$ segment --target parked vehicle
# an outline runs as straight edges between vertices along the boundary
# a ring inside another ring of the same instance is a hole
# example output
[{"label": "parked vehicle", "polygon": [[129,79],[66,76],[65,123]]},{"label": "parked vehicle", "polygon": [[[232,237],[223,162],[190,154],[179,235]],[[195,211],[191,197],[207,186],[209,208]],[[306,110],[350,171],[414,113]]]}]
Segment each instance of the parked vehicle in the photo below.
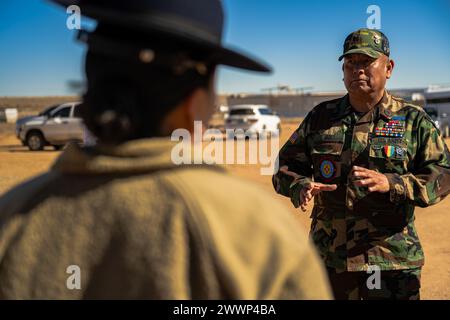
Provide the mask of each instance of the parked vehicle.
[{"label": "parked vehicle", "polygon": [[47,145],[53,146],[57,150],[62,148],[67,143],[73,141],[83,143],[85,129],[81,118],[75,116],[75,109],[79,104],[77,101],[56,106],[53,106],[45,110],[37,116],[28,117],[20,119],[16,122],[16,136],[32,151],[42,150]]},{"label": "parked vehicle", "polygon": [[424,109],[427,113],[432,119],[440,131],[442,136],[446,138],[450,137],[450,89],[440,88],[430,89],[425,92],[425,105]]},{"label": "parked vehicle", "polygon": [[[225,129],[229,130],[231,129],[235,130],[240,129],[244,131],[246,137],[259,137],[266,134],[270,136],[279,134],[281,126],[281,121],[278,115],[274,112],[266,105],[236,105],[229,108],[229,114],[225,121]],[[239,135],[232,134],[228,134],[228,138],[239,137]]]}]

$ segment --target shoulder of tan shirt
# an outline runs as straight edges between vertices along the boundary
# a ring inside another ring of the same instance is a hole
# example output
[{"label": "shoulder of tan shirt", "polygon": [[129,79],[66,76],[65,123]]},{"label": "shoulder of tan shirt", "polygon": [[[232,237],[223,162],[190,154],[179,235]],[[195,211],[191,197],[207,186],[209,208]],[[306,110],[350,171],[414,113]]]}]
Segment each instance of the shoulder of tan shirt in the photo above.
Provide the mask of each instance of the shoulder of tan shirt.
[{"label": "shoulder of tan shirt", "polygon": [[163,175],[163,179],[180,193],[189,209],[194,226],[198,235],[215,257],[218,269],[225,283],[235,296],[246,299],[330,299],[331,295],[327,279],[321,262],[300,225],[285,207],[272,195],[253,183],[219,172],[201,168],[169,171]]},{"label": "shoulder of tan shirt", "polygon": [[[159,191],[171,190],[170,194],[184,201],[187,208],[184,222],[196,240],[211,256],[221,283],[228,295],[236,299],[330,299],[331,295],[322,264],[309,242],[305,233],[283,205],[270,194],[253,184],[209,168],[185,168],[173,170],[165,170],[149,176],[141,175],[139,180],[156,179],[167,186]],[[63,179],[58,172],[51,171],[14,188],[0,199],[0,223],[9,220],[8,216],[19,214],[33,203],[34,195],[38,193],[52,194],[57,181]],[[8,238],[13,237],[20,225],[27,222],[21,218],[4,231],[3,238],[6,244]],[[51,203],[63,207],[67,206],[66,200],[62,199]],[[128,193],[120,197],[145,196],[145,190],[138,194]],[[128,224],[132,225],[136,217],[130,217]],[[169,219],[180,219],[177,214]],[[123,187],[127,188],[128,180]],[[165,200],[169,195],[163,195]],[[154,200],[159,197],[151,196]]]}]

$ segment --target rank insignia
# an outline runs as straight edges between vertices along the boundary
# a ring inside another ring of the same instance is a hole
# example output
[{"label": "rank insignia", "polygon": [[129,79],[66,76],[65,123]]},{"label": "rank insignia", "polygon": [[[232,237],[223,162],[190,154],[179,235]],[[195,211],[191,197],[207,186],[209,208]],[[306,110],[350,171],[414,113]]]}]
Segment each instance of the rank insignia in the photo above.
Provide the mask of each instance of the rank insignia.
[{"label": "rank insignia", "polygon": [[384,145],[384,150],[386,157],[390,158],[391,157],[393,156],[395,152],[395,148],[394,146],[386,145],[385,147]]},{"label": "rank insignia", "polygon": [[335,172],[335,166],[333,162],[333,161],[326,159],[327,160],[323,160],[320,165],[320,173],[324,179],[328,180],[332,178],[334,176]]}]

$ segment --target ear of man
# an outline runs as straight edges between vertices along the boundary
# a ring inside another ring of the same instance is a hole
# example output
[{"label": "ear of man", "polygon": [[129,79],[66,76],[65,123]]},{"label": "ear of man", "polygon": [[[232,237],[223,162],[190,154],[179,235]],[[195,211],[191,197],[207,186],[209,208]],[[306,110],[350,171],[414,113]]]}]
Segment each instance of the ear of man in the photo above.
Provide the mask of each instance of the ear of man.
[{"label": "ear of man", "polygon": [[393,60],[392,60],[387,57],[386,58],[386,73],[387,71],[386,78],[389,79],[391,77],[395,64]]}]

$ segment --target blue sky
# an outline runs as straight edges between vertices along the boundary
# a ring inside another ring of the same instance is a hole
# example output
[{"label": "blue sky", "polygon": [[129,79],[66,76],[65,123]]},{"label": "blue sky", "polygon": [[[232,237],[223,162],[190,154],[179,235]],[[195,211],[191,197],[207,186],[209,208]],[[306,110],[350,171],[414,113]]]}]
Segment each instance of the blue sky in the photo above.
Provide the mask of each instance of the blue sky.
[{"label": "blue sky", "polygon": [[[218,92],[259,92],[261,88],[272,87],[278,83],[287,84],[293,87],[313,86],[315,91],[327,91],[344,90],[341,71],[341,63],[336,60],[342,51],[342,43],[349,32],[364,26],[369,15],[365,12],[370,4],[378,5],[381,10],[381,30],[388,36],[391,46],[391,56],[396,63],[393,77],[387,85],[391,88],[422,87],[431,84],[450,84],[450,0],[419,1],[415,0],[330,1],[268,0],[223,0],[226,13],[225,44],[252,54],[268,62],[276,70],[272,75],[244,72],[229,68],[220,68],[218,80]],[[37,95],[60,95],[71,94],[67,84],[68,80],[79,80],[83,78],[83,55],[86,49],[74,40],[75,32],[66,29],[66,11],[41,0],[0,0],[0,96]],[[90,21],[85,22],[87,26],[93,26]]]}]

